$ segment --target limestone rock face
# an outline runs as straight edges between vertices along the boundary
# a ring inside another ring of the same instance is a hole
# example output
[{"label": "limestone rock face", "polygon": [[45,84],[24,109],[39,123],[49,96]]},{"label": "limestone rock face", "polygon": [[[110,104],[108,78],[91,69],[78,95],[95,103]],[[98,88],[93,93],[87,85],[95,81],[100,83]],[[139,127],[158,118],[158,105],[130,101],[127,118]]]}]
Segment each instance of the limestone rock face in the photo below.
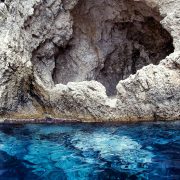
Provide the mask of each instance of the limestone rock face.
[{"label": "limestone rock face", "polygon": [[76,120],[92,122],[103,121],[136,121],[169,120],[180,119],[180,0],[59,0],[6,0],[0,2],[0,118],[3,122],[7,119],[17,120],[40,119],[57,119]]}]

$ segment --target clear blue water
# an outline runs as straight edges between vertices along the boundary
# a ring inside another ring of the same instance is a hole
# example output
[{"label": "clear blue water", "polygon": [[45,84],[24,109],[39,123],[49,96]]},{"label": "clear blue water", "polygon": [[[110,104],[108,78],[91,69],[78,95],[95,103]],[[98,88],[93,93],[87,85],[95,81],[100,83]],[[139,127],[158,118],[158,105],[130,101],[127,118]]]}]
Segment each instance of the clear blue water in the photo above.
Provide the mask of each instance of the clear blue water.
[{"label": "clear blue water", "polygon": [[127,179],[148,179],[152,180],[171,179],[180,179],[180,122],[162,123],[145,123],[124,125],[92,124],[86,124],[36,125],[0,125],[0,180],[34,180],[38,179],[49,180],[97,180],[118,179],[122,180]]}]

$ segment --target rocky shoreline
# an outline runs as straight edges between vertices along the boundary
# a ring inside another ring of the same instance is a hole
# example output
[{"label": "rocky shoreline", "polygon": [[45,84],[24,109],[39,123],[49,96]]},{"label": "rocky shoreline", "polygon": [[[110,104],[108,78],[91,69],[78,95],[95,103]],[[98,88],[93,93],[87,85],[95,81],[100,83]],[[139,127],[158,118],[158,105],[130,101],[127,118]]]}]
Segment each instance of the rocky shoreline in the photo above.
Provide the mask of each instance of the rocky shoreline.
[{"label": "rocky shoreline", "polygon": [[5,0],[4,2],[0,1],[0,118],[2,123],[13,123],[26,122],[31,123],[86,122],[127,122],[167,120],[176,120],[180,119],[180,17],[180,0],[114,0],[110,1],[106,0],[49,0],[48,2],[41,0],[22,0],[18,2],[15,0]]}]

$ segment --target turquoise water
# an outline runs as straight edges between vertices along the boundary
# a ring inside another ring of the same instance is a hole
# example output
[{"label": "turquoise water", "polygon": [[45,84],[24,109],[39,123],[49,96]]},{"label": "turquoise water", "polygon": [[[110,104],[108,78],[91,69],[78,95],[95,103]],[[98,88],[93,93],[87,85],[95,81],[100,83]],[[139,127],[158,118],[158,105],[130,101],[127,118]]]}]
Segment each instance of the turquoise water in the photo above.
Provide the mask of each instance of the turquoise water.
[{"label": "turquoise water", "polygon": [[126,179],[148,179],[153,180],[176,179],[180,179],[180,122],[159,122],[155,123],[145,123],[124,125],[100,124],[86,124],[36,125],[0,125],[0,180],[34,180],[38,179],[49,180],[89,180]]}]

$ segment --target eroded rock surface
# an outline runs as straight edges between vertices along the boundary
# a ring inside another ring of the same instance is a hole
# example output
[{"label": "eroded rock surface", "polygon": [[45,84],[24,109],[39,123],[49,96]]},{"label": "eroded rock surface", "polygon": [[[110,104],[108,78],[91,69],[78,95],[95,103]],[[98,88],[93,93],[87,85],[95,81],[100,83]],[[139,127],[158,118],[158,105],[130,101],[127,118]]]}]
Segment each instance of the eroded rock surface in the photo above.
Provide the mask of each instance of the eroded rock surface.
[{"label": "eroded rock surface", "polygon": [[[96,80],[101,83],[106,87],[108,95],[116,95],[116,86],[120,80],[125,79],[131,74],[135,74],[137,70],[150,63],[157,64],[164,58],[173,51],[172,39],[169,33],[161,26],[159,22],[161,18],[155,10],[153,10],[143,3],[131,1],[113,0],[109,1],[99,0],[100,1],[92,0],[80,0],[71,13],[73,20],[73,33],[72,38],[65,48],[61,49],[60,54],[56,61],[56,67],[54,73],[54,80],[56,84],[61,83],[65,84],[71,81]],[[68,68],[72,72],[70,73],[65,72]]]},{"label": "eroded rock surface", "polygon": [[180,0],[173,1],[167,0],[62,0],[32,0],[28,1],[24,0],[17,1],[13,0],[6,0],[0,2],[0,95],[0,115],[2,120],[7,119],[42,119],[47,118],[89,121],[130,121],[153,120],[168,120],[179,119],[180,115],[180,30]]}]

